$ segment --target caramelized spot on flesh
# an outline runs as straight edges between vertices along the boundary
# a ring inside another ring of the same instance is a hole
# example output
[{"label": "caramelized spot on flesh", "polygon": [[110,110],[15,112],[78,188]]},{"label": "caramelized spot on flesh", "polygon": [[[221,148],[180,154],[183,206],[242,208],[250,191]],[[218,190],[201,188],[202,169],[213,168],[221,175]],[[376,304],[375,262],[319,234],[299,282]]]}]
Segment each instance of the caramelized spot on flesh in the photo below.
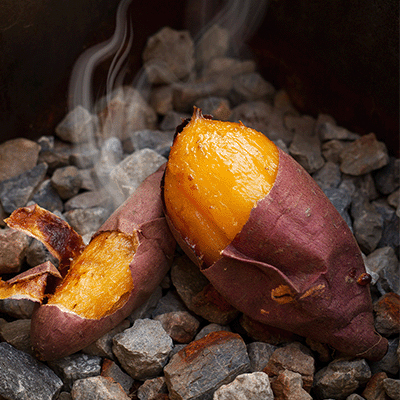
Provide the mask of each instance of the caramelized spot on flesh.
[{"label": "caramelized spot on flesh", "polygon": [[241,123],[223,122],[204,118],[196,108],[191,120],[175,138],[170,154],[164,181],[164,199],[167,213],[174,226],[197,255],[206,265],[210,265],[218,259],[222,250],[228,245],[241,230],[248,219],[252,209],[270,190],[274,183],[278,169],[279,155],[277,147],[263,134],[245,126]]},{"label": "caramelized spot on flesh", "polygon": [[5,221],[9,227],[23,232],[35,238],[43,243],[51,253],[54,256],[60,261],[60,267],[69,264],[69,260],[78,256],[84,250],[84,243],[80,235],[65,221],[56,215],[35,204],[30,206],[20,208],[14,211]]},{"label": "caramelized spot on flesh", "polygon": [[68,273],[60,286],[58,286],[53,296],[49,298],[48,304],[56,304],[87,319],[99,319],[114,312],[125,304],[133,288],[133,282],[129,266],[137,249],[138,241],[136,236],[114,231],[104,231],[95,236],[82,253],[72,263]]}]

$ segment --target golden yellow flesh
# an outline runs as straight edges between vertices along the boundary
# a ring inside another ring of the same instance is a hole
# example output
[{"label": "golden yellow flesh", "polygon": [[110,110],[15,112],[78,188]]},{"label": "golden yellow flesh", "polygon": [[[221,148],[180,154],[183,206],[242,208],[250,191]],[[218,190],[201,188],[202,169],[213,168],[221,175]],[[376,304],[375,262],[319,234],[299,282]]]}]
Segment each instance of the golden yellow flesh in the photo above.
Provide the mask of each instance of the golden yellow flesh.
[{"label": "golden yellow flesh", "polygon": [[111,232],[107,231],[95,236],[79,257],[73,260],[69,271],[62,283],[50,298],[47,304],[57,304],[85,318],[92,319],[98,319],[112,313],[125,304],[133,287],[133,283],[129,266],[135,253],[138,244],[136,236],[132,236],[119,232]]},{"label": "golden yellow flesh", "polygon": [[41,301],[43,299],[47,281],[47,274],[41,274],[30,279],[26,279],[12,284],[5,282],[0,279],[0,299],[6,299],[11,297],[28,298],[35,300]]},{"label": "golden yellow flesh", "polygon": [[206,265],[210,265],[220,257],[220,252],[234,239],[248,219],[252,209],[272,188],[277,174],[279,158],[278,149],[265,135],[238,123],[216,121],[204,118],[195,112],[190,122],[176,137],[169,156],[164,183],[164,197],[167,214],[175,227]]}]

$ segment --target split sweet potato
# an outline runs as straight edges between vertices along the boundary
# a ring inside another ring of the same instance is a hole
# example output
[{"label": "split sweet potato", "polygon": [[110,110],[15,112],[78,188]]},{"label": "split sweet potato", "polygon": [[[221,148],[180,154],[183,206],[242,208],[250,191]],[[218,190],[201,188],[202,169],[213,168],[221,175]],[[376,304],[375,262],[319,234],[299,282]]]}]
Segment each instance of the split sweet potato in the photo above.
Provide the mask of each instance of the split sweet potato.
[{"label": "split sweet potato", "polygon": [[[160,170],[148,177],[131,197],[115,211],[94,236],[86,247],[72,256],[69,262],[69,269],[61,283],[49,297],[47,304],[42,304],[32,317],[31,332],[31,340],[39,358],[45,360],[57,359],[73,353],[85,347],[111,329],[124,319],[137,307],[145,301],[159,284],[167,272],[175,250],[175,241],[170,232],[163,214],[160,192],[160,183],[164,168]],[[24,218],[23,225],[30,225],[30,219]],[[42,235],[35,235],[46,243],[46,237]],[[53,224],[54,235],[57,235],[57,224]],[[12,214],[8,222],[16,220]],[[16,221],[12,227],[19,229]]]},{"label": "split sweet potato", "polygon": [[263,135],[239,123],[215,121],[203,116],[196,107],[192,118],[178,127],[167,165],[163,183],[163,195],[166,215],[172,232],[180,245],[220,293],[236,308],[256,321],[323,342],[346,354],[372,359],[381,359],[387,350],[387,341],[374,331],[372,308],[368,279],[360,250],[348,226],[309,174],[291,157],[279,149]]}]

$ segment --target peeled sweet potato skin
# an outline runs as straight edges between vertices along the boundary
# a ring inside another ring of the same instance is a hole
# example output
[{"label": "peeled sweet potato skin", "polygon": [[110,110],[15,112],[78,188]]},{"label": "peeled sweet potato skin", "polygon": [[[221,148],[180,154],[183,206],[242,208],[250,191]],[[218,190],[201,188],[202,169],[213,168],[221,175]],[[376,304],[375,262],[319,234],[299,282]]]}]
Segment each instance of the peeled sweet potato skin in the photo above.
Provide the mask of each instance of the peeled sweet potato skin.
[{"label": "peeled sweet potato skin", "polygon": [[41,306],[32,317],[31,334],[32,344],[39,359],[48,361],[61,358],[80,350],[94,341],[113,328],[146,300],[159,284],[169,269],[175,249],[175,241],[163,216],[162,205],[160,193],[160,182],[164,169],[163,167],[146,179],[134,194],[112,214],[98,231],[117,230],[130,234],[137,230],[139,239],[139,244],[130,266],[134,286],[126,303],[112,314],[99,319],[86,319],[55,304]]},{"label": "peeled sweet potato skin", "polygon": [[256,321],[295,333],[327,344],[345,354],[376,360],[381,359],[387,350],[387,340],[375,333],[369,285],[358,285],[357,280],[365,271],[361,252],[349,228],[338,212],[309,174],[290,156],[279,149],[279,165],[276,180],[270,192],[252,209],[249,219],[236,237],[223,251],[220,259],[210,266],[203,264],[167,217],[170,228],[182,249],[195,262],[221,295],[236,308]]}]

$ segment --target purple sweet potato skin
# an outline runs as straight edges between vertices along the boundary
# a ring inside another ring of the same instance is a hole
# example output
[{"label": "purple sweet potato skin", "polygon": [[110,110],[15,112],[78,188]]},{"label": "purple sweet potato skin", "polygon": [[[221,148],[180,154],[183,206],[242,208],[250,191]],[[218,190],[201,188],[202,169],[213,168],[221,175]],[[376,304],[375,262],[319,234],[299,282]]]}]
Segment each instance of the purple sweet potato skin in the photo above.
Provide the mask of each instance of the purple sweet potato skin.
[{"label": "purple sweet potato skin", "polygon": [[163,216],[160,194],[160,182],[163,172],[163,168],[147,178],[134,194],[106,221],[99,231],[112,230],[118,230],[131,234],[137,229],[140,243],[130,265],[134,287],[125,305],[112,314],[99,319],[87,319],[61,308],[54,304],[48,305],[42,305],[32,317],[31,334],[32,343],[39,358],[47,361],[61,358],[80,350],[94,341],[113,328],[146,300],[159,284],[169,269],[175,249],[175,241]]},{"label": "purple sweet potato skin", "polygon": [[[346,354],[376,360],[382,358],[387,350],[387,340],[375,333],[369,285],[363,286],[357,283],[357,278],[366,272],[360,250],[349,228],[338,212],[307,172],[291,157],[279,149],[279,165],[276,180],[270,192],[251,212],[249,219],[241,231],[222,253],[222,257],[210,267],[197,262],[203,273],[220,293],[236,308],[257,321],[325,343]],[[191,258],[196,261],[196,257],[170,222],[171,228],[178,242]]]}]

